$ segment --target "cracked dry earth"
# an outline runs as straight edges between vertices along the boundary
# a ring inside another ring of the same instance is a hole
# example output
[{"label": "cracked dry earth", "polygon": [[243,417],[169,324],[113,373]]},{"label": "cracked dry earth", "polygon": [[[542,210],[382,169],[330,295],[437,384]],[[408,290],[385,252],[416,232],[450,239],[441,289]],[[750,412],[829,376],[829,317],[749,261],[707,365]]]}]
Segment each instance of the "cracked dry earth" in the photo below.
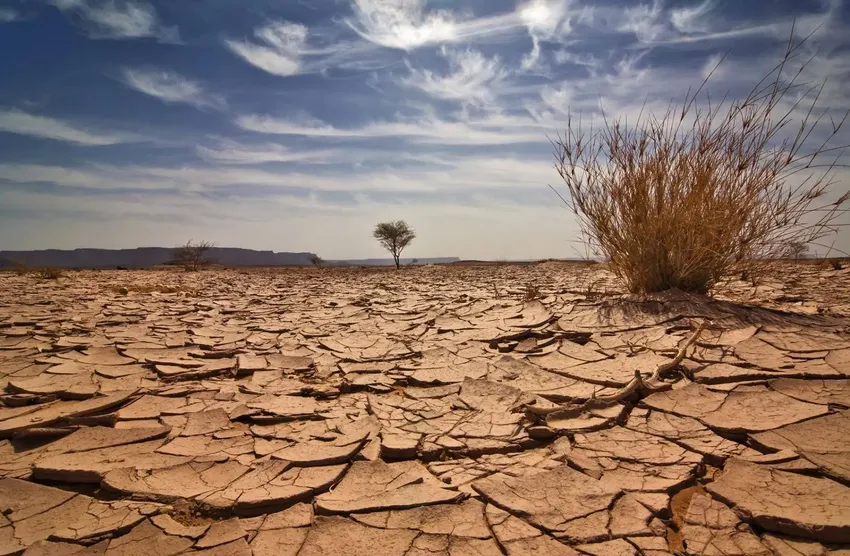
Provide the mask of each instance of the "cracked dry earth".
[{"label": "cracked dry earth", "polygon": [[[56,282],[0,274],[0,554],[55,555],[441,555],[849,555],[850,549],[850,273],[792,265],[755,291],[745,283],[725,284],[714,300],[672,292],[641,299],[618,295],[613,277],[600,266],[545,263],[531,266],[458,266],[363,270],[71,272]],[[673,358],[702,322],[706,325],[681,364],[652,388],[616,403],[582,403],[624,387],[638,370],[646,375]],[[539,287],[537,299],[526,299],[526,283]]]}]

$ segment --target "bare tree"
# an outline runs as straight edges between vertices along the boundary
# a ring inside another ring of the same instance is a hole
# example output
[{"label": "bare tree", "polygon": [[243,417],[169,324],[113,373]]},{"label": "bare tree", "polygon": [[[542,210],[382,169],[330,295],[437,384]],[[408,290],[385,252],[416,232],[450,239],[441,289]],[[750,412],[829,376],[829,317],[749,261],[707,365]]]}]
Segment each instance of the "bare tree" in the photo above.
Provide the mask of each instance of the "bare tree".
[{"label": "bare tree", "polygon": [[317,268],[324,264],[324,260],[316,254],[312,254],[309,259],[312,264]]},{"label": "bare tree", "polygon": [[400,256],[402,252],[412,241],[415,237],[415,232],[406,222],[400,220],[393,222],[385,222],[377,224],[373,232],[373,235],[385,249],[389,251],[393,258],[396,268],[400,268]]},{"label": "bare tree", "polygon": [[809,248],[807,244],[803,242],[799,241],[792,241],[786,246],[787,252],[787,256],[797,261],[801,258],[804,258],[808,252]]},{"label": "bare tree", "polygon": [[200,241],[195,243],[191,240],[185,244],[175,248],[173,262],[182,266],[187,271],[196,271],[212,262],[206,258],[206,253],[216,245],[212,242]]}]

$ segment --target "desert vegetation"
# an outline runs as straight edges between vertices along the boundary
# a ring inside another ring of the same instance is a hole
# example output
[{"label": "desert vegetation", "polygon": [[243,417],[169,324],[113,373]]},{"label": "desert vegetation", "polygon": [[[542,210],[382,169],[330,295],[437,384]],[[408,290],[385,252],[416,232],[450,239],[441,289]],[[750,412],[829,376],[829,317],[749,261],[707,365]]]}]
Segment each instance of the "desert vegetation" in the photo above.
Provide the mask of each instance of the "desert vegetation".
[{"label": "desert vegetation", "polygon": [[601,129],[585,131],[581,119],[568,118],[566,132],[554,141],[556,168],[567,189],[561,197],[577,218],[585,241],[595,255],[606,259],[631,292],[644,293],[676,288],[691,292],[706,293],[725,276],[740,275],[755,281],[775,259],[800,256],[802,247],[814,244],[836,231],[838,217],[847,212],[848,193],[830,200],[829,189],[836,161],[830,158],[844,149],[834,142],[846,118],[827,119],[828,112],[817,106],[819,86],[802,82],[805,61],[794,71],[804,42],[791,40],[780,62],[741,100],[712,103],[703,92],[712,74],[695,91],[660,115],[643,115],[636,123],[605,119]]},{"label": "desert vegetation", "polygon": [[403,251],[413,240],[416,236],[414,231],[405,221],[400,220],[396,221],[383,222],[376,225],[373,231],[373,237],[391,254],[397,269],[400,268],[400,257]]},{"label": "desert vegetation", "polygon": [[207,256],[207,252],[215,246],[213,242],[203,241],[194,242],[190,239],[187,243],[175,248],[173,260],[174,264],[180,265],[187,271],[197,271],[211,263]]}]

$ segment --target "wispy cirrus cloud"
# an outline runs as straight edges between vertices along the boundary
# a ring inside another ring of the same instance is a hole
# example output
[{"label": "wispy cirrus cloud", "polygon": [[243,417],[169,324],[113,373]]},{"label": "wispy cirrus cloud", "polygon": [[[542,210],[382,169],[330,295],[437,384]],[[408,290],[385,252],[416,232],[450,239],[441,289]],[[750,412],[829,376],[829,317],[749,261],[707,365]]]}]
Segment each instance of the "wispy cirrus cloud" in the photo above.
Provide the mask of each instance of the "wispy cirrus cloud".
[{"label": "wispy cirrus cloud", "polygon": [[62,11],[70,15],[87,33],[89,37],[96,39],[124,39],[155,38],[162,42],[180,42],[179,33],[176,27],[168,27],[161,24],[156,11],[153,6],[141,0],[52,0],[53,4]]},{"label": "wispy cirrus cloud", "polygon": [[0,110],[0,132],[4,132],[41,138],[50,139],[86,146],[102,146],[136,141],[140,138],[131,134],[98,132],[83,128],[71,123],[49,117],[35,115],[15,109]]},{"label": "wispy cirrus cloud", "polygon": [[298,151],[276,143],[246,144],[231,140],[221,139],[210,145],[196,145],[196,152],[204,159],[211,162],[233,165],[243,165],[260,164],[272,162],[298,162],[316,164],[327,164],[339,161],[341,153],[337,151],[318,149],[311,149]]},{"label": "wispy cirrus cloud", "polygon": [[256,41],[242,40],[226,40],[225,43],[229,49],[249,63],[271,74],[282,76],[296,75],[301,69],[301,59],[306,46],[308,35],[308,28],[301,24],[283,21],[272,22],[255,30],[254,34]]},{"label": "wispy cirrus cloud", "polygon": [[124,68],[123,73],[124,83],[129,87],[144,94],[157,98],[166,103],[185,103],[200,108],[222,109],[227,105],[223,97],[206,92],[199,83],[174,72],[147,68]]},{"label": "wispy cirrus cloud", "polygon": [[4,23],[13,22],[19,20],[21,16],[15,9],[9,8],[0,7],[0,23]]},{"label": "wispy cirrus cloud", "polygon": [[433,97],[444,100],[452,100],[479,106],[493,102],[495,92],[509,76],[510,72],[504,67],[499,57],[488,58],[477,51],[469,49],[456,50],[443,47],[441,51],[442,57],[448,61],[449,72],[441,75],[426,69],[416,69],[411,67],[408,75],[400,79],[400,85],[418,89]]},{"label": "wispy cirrus cloud", "polygon": [[301,136],[317,138],[350,138],[371,139],[393,137],[403,138],[413,143],[439,145],[504,145],[526,143],[548,143],[545,132],[553,130],[544,124],[523,116],[509,116],[498,114],[491,114],[483,118],[448,120],[432,114],[406,120],[373,122],[350,128],[339,128],[318,120],[278,118],[259,115],[239,115],[233,123],[245,130],[268,134]]}]

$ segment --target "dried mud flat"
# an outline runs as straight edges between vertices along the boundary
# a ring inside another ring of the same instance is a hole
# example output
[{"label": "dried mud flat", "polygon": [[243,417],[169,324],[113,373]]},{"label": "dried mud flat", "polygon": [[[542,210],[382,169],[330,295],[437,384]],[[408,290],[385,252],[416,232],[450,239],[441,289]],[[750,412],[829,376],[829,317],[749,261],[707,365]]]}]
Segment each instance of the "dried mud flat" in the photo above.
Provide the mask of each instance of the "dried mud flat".
[{"label": "dried mud flat", "polygon": [[[600,266],[546,263],[539,265],[360,270],[73,272],[56,281],[0,274],[0,554],[53,555],[87,554],[360,555],[404,556],[634,554],[813,555],[850,553],[850,273],[792,264],[757,290],[742,282],[724,285],[714,300],[672,293],[641,299],[616,295],[616,281]],[[671,360],[703,321],[709,323],[677,371],[654,393],[612,404],[587,404],[585,412],[552,411],[557,405],[604,396]]]}]

